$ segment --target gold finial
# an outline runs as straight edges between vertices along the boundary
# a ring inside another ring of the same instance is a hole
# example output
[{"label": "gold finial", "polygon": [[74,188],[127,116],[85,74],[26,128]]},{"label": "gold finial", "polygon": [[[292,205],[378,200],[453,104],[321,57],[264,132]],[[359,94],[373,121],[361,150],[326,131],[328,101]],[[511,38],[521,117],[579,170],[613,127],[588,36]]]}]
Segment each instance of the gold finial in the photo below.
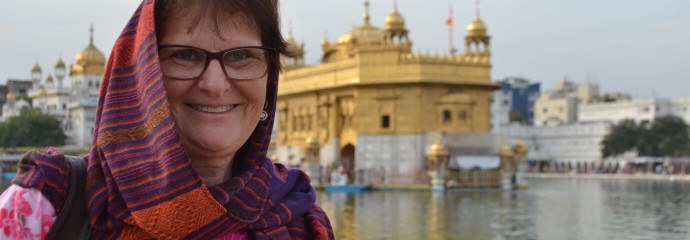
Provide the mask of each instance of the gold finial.
[{"label": "gold finial", "polygon": [[479,17],[479,0],[476,0],[476,7],[475,5],[476,9],[476,16]]},{"label": "gold finial", "polygon": [[363,17],[363,18],[365,22],[365,24],[369,24],[369,18],[370,20],[369,11],[369,2],[370,1],[366,0],[364,4],[365,8],[365,13]]},{"label": "gold finial", "polygon": [[292,36],[292,23],[290,20],[288,23],[289,35]]},{"label": "gold finial", "polygon": [[397,10],[397,0],[394,0],[394,9]]},{"label": "gold finial", "polygon": [[90,45],[93,45],[93,36],[94,30],[93,23],[91,23],[90,28]]}]

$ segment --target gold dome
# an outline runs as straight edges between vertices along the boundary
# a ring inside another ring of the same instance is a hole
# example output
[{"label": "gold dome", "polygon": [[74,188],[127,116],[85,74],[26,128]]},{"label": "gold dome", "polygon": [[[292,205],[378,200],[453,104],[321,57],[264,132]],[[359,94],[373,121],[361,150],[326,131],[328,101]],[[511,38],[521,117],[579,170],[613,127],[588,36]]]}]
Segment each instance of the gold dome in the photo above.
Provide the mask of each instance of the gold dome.
[{"label": "gold dome", "polygon": [[527,153],[527,149],[523,140],[522,139],[518,139],[515,144],[514,149],[515,149],[515,153],[518,154],[523,155]]},{"label": "gold dome", "polygon": [[31,69],[31,72],[41,72],[42,70],[40,66],[39,66],[37,62]]},{"label": "gold dome", "polygon": [[85,66],[89,66],[93,65],[98,66],[104,66],[105,64],[105,57],[101,51],[100,51],[91,43],[88,47],[84,49],[75,56],[75,60],[77,65]]},{"label": "gold dome", "polygon": [[64,68],[66,66],[64,62],[63,62],[60,58],[56,64],[55,63],[55,68],[59,68],[62,67]]},{"label": "gold dome", "polygon": [[441,152],[445,152],[445,147],[439,142],[435,142],[437,143],[432,144],[430,148],[431,150],[431,152],[436,153]]},{"label": "gold dome", "polygon": [[380,44],[383,39],[383,33],[380,29],[369,24],[366,23],[361,26],[355,27],[349,32],[343,35],[338,39],[338,43],[346,43],[353,42],[357,45],[371,45]]},{"label": "gold dome", "polygon": [[518,148],[525,148],[525,144],[523,140],[522,139],[518,139],[515,144],[515,147]]},{"label": "gold dome", "polygon": [[48,74],[48,75],[45,80],[46,80],[47,83],[53,82],[54,79],[53,78],[51,74]]},{"label": "gold dome", "polygon": [[6,99],[11,100],[15,100],[16,98],[16,96],[11,92],[9,93],[7,93],[6,98]]},{"label": "gold dome", "polygon": [[467,28],[469,36],[485,36],[487,32],[487,28],[483,21],[480,19],[478,15],[476,15],[472,22],[467,26]]},{"label": "gold dome", "polygon": [[71,70],[70,75],[80,74],[91,75],[103,75],[106,62],[104,54],[95,47],[93,43],[93,25],[90,30],[91,31],[90,42],[88,46],[80,52],[76,54],[75,59],[76,65],[72,66]]},{"label": "gold dome", "polygon": [[368,11],[369,2],[366,0],[365,5],[366,10],[363,16],[364,22],[361,26],[353,27],[351,31],[342,35],[338,40],[338,44],[343,44],[354,43],[357,45],[376,45],[382,43],[384,36],[382,30],[376,27],[372,26],[369,22],[370,17]]},{"label": "gold dome", "polygon": [[397,6],[396,8],[395,6],[393,10],[385,20],[385,29],[390,30],[404,30],[405,28],[405,21],[403,17],[401,16],[397,10]]},{"label": "gold dome", "polygon": [[513,152],[509,146],[505,143],[504,142],[500,148],[500,155],[503,156],[509,157],[513,156]]},{"label": "gold dome", "polygon": [[324,39],[321,43],[322,48],[326,49],[326,48],[330,47],[330,42],[326,39]]},{"label": "gold dome", "polygon": [[293,37],[291,33],[287,36],[286,41],[286,47],[288,51],[294,54],[297,54],[299,51],[298,45],[296,41]]}]

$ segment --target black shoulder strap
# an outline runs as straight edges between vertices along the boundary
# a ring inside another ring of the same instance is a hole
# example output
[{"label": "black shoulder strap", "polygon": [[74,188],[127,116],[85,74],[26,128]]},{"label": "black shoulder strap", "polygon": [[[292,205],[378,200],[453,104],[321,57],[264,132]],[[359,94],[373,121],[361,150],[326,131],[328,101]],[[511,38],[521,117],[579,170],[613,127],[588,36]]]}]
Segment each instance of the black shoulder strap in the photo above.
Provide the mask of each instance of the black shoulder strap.
[{"label": "black shoulder strap", "polygon": [[73,239],[77,240],[82,239],[89,239],[90,233],[89,219],[86,210],[86,187],[87,161],[83,158],[75,156],[66,156],[71,166],[71,179],[68,196],[64,204],[48,234],[46,240],[52,240]]}]

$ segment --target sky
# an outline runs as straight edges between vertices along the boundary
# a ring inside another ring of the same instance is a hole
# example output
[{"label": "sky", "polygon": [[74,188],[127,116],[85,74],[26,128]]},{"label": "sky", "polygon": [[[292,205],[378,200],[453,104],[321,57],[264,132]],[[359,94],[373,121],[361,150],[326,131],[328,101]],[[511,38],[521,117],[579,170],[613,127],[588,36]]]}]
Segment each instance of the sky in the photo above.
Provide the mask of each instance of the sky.
[{"label": "sky", "polygon": [[[660,97],[690,97],[690,0],[590,0],[568,1],[540,0],[485,0],[480,2],[479,13],[488,28],[488,33],[491,37],[492,65],[492,79],[499,80],[508,77],[522,77],[541,84],[542,91],[554,89],[557,82],[565,77],[577,83],[597,83],[602,92],[621,92],[643,97],[653,94]],[[68,64],[74,62],[74,56],[88,45],[90,24],[94,24],[94,43],[107,57],[117,37],[140,2],[139,0],[98,0],[22,1],[4,0],[0,6],[0,85],[8,79],[29,79],[31,67],[37,62],[44,69],[44,78],[60,57]],[[364,0],[284,0],[280,2],[283,31],[286,36],[290,25],[294,38],[306,44],[306,64],[318,64],[322,53],[320,43],[326,38],[332,42],[355,26],[363,23]],[[397,0],[398,11],[406,20],[406,27],[413,42],[413,52],[444,54],[449,51],[449,28],[445,23],[449,15],[449,8],[453,8],[453,43],[462,53],[467,25],[476,14],[475,0]],[[383,28],[385,18],[392,10],[395,0],[370,0],[371,25]]]}]

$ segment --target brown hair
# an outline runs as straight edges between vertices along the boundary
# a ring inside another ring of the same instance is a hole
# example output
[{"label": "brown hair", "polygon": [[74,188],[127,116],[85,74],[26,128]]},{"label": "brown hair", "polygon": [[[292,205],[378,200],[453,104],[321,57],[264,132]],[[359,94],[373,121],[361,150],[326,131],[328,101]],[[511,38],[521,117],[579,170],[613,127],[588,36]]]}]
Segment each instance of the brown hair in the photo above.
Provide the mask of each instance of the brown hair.
[{"label": "brown hair", "polygon": [[[208,18],[214,21],[216,31],[219,31],[218,25],[228,20],[227,18],[237,14],[241,14],[253,19],[256,26],[260,31],[262,46],[277,49],[277,53],[269,56],[268,77],[269,82],[277,79],[281,66],[279,54],[288,54],[285,42],[280,31],[280,25],[278,9],[278,0],[156,0],[154,12],[157,37],[161,37],[164,30],[162,26],[169,18],[174,17],[176,12],[183,12],[186,14],[194,14],[190,26],[190,31],[198,25],[204,18]],[[188,11],[190,3],[199,4],[198,10],[194,13],[189,13],[183,11]],[[221,36],[220,31],[218,35]]]}]

